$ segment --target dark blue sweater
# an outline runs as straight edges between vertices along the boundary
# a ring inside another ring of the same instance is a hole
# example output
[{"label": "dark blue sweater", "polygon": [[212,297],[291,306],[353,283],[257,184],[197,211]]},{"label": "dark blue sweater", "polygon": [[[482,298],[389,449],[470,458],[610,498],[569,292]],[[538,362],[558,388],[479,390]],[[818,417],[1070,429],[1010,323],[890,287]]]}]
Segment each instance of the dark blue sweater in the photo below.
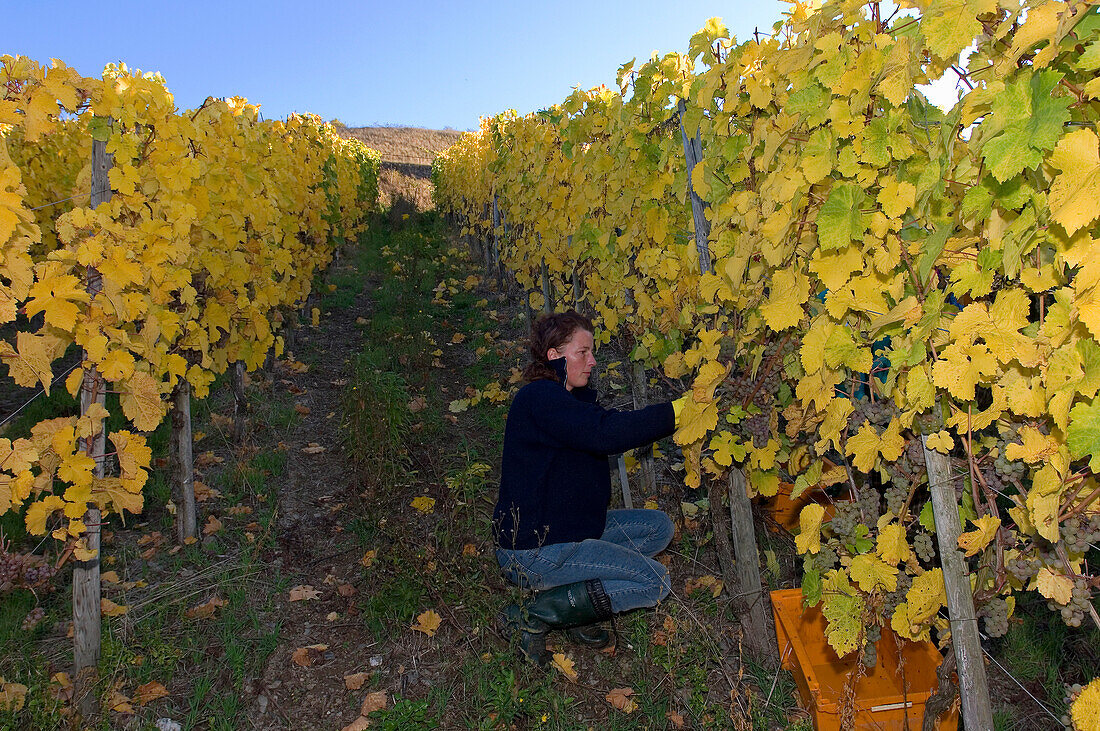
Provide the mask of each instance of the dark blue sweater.
[{"label": "dark blue sweater", "polygon": [[636,411],[606,410],[597,404],[595,391],[586,387],[569,391],[559,382],[539,379],[523,387],[514,398],[508,414],[504,438],[500,492],[494,511],[494,528],[498,546],[515,550],[531,549],[543,545],[599,538],[604,530],[611,491],[607,456],[643,446],[674,432],[674,413],[671,403],[655,404]]}]

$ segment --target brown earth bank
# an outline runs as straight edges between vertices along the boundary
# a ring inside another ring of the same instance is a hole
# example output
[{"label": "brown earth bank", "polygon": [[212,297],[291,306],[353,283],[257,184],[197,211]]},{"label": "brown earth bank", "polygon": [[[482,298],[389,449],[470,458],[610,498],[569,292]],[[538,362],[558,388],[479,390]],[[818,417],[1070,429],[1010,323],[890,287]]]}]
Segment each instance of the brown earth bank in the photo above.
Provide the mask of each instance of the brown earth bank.
[{"label": "brown earth bank", "polygon": [[379,182],[380,202],[383,208],[397,207],[402,212],[413,210],[425,211],[433,208],[430,179],[432,162],[437,154],[454,144],[463,133],[455,130],[434,130],[414,127],[394,126],[348,127],[336,122],[337,131],[343,136],[360,140],[381,154],[381,166]]}]

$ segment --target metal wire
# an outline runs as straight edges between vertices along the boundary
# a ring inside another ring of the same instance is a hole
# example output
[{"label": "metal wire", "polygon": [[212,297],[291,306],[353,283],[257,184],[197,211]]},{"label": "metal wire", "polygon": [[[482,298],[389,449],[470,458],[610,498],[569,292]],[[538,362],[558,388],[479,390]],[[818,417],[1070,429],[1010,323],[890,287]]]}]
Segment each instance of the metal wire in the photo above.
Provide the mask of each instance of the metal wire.
[{"label": "metal wire", "polygon": [[[67,198],[27,209],[31,211],[36,211],[51,206],[70,201],[87,196],[90,198],[93,193],[93,190],[86,194],[83,193]],[[110,191],[110,189],[103,190],[94,192],[96,194],[102,194]]]},{"label": "metal wire", "polygon": [[[0,422],[0,428],[4,427],[28,406],[38,398],[46,393],[46,389],[41,389],[26,402]],[[53,385],[67,376],[81,364],[81,361],[77,361],[63,373],[52,380],[50,385],[52,388]]]}]

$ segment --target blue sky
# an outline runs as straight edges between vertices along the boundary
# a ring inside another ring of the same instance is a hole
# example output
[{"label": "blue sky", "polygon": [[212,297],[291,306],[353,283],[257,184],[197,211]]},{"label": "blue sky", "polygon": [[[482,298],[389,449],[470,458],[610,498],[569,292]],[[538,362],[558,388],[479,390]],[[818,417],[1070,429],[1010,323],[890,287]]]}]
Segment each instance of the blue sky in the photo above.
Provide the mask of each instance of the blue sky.
[{"label": "blue sky", "polygon": [[605,0],[540,2],[441,2],[425,0],[268,2],[119,0],[98,4],[49,0],[7,0],[0,29],[0,54],[23,54],[42,62],[57,57],[86,75],[99,75],[105,63],[121,61],[143,71],[161,71],[180,108],[194,108],[208,96],[243,96],[260,105],[266,117],[282,117],[291,112],[313,112],[327,119],[338,118],[349,125],[400,124],[433,128],[475,129],[479,119],[513,107],[522,114],[562,101],[575,86],[613,85],[618,66],[634,57],[644,60],[653,52],[685,51],[691,35],[712,16],[720,16],[740,40],[759,28],[767,31],[788,6],[778,0],[719,2],[700,0]]}]

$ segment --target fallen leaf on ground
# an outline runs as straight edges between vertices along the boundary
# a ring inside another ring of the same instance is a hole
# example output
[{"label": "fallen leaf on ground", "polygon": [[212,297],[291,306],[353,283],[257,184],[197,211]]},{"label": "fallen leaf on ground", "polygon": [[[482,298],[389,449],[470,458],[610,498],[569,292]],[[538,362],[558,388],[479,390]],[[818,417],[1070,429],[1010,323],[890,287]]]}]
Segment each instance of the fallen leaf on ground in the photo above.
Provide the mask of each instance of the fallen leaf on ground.
[{"label": "fallen leaf on ground", "polygon": [[336,620],[340,617],[339,616],[337,612],[331,612],[327,615],[326,616],[326,620],[331,622]]},{"label": "fallen leaf on ground", "polygon": [[203,535],[212,535],[220,531],[223,526],[222,522],[214,515],[210,515],[203,529]]},{"label": "fallen leaf on ground", "polygon": [[444,418],[453,424],[457,424],[458,420],[459,419],[455,416],[451,414],[444,414]]},{"label": "fallen leaf on ground", "polygon": [[310,442],[307,446],[302,448],[301,452],[308,454],[317,454],[321,453],[325,451],[325,447],[322,446],[314,442]]},{"label": "fallen leaf on ground", "polygon": [[7,711],[18,711],[23,708],[28,688],[27,686],[19,683],[8,683],[0,676],[0,710]]},{"label": "fallen leaf on ground", "polygon": [[712,575],[705,575],[700,577],[688,579],[685,583],[685,594],[690,594],[699,589],[709,589],[712,596],[716,598],[721,594],[723,587],[723,582]]},{"label": "fallen leaf on ground", "polygon": [[157,699],[168,696],[169,692],[164,685],[156,681],[152,681],[138,687],[133,700],[143,706]]},{"label": "fallen leaf on ground", "polygon": [[418,496],[411,501],[411,506],[420,512],[425,514],[433,512],[435,503],[433,498],[426,496]]},{"label": "fallen leaf on ground", "polygon": [[477,548],[473,543],[468,543],[463,546],[463,556],[477,556],[478,552]]},{"label": "fallen leaf on ground", "polygon": [[252,508],[248,506],[242,505],[236,505],[229,508],[228,511],[229,514],[234,516],[239,515],[252,514]]},{"label": "fallen leaf on ground", "polygon": [[227,428],[233,425],[233,418],[231,417],[216,413],[211,413],[209,418],[210,418],[211,425],[217,428]]},{"label": "fallen leaf on ground", "polygon": [[368,694],[364,700],[361,706],[360,712],[362,716],[369,716],[370,713],[386,708],[388,701],[388,697],[386,691],[376,691]]},{"label": "fallen leaf on ground", "polygon": [[343,379],[339,379],[331,381],[332,385],[339,387],[346,386],[349,381],[345,378]]},{"label": "fallen leaf on ground", "polygon": [[185,617],[195,619],[204,619],[213,616],[217,608],[227,606],[227,601],[215,595],[215,596],[206,601],[184,612]]},{"label": "fallen leaf on ground", "polygon": [[224,462],[224,458],[214,455],[211,451],[207,451],[200,454],[194,459],[196,466],[203,468],[210,466],[214,464],[219,464]]},{"label": "fallen leaf on ground", "polygon": [[364,716],[359,716],[350,724],[342,728],[341,731],[366,731],[370,725],[370,719]]},{"label": "fallen leaf on ground", "polygon": [[311,412],[310,408],[304,405],[300,404],[295,404],[295,410],[298,414],[302,416],[308,416]]},{"label": "fallen leaf on ground", "polygon": [[368,568],[371,567],[376,559],[377,554],[377,550],[370,550],[365,552],[363,556],[359,561],[363,566]]},{"label": "fallen leaf on ground", "polygon": [[112,690],[106,705],[111,711],[123,714],[133,714],[134,710],[132,706],[130,698],[117,690]]},{"label": "fallen leaf on ground", "polygon": [[680,714],[676,713],[672,711],[668,711],[666,714],[666,718],[677,728],[683,728],[685,722],[684,717]]},{"label": "fallen leaf on ground", "polygon": [[367,319],[366,318],[359,316],[361,317],[357,317],[356,321],[355,321],[357,325],[364,325],[369,324]]},{"label": "fallen leaf on ground", "polygon": [[312,600],[318,599],[320,592],[309,585],[299,585],[289,590],[289,602]]},{"label": "fallen leaf on ground", "polygon": [[102,573],[100,578],[102,582],[112,584],[116,584],[120,582],[119,578],[116,571],[113,570]]},{"label": "fallen leaf on ground", "polygon": [[107,598],[101,598],[101,614],[108,617],[115,617],[123,615],[129,611],[128,606],[124,605],[119,605]]},{"label": "fallen leaf on ground", "polygon": [[193,484],[196,502],[203,502],[213,497],[219,497],[220,493],[217,489],[209,487],[203,482],[196,480]]},{"label": "fallen leaf on ground", "polygon": [[417,616],[417,623],[412,625],[411,629],[425,633],[430,637],[434,636],[441,623],[441,617],[433,610],[427,610]]},{"label": "fallen leaf on ground", "polygon": [[357,690],[361,688],[365,681],[369,679],[372,673],[362,672],[344,676],[344,682],[347,689],[352,690]]},{"label": "fallen leaf on ground", "polygon": [[452,337],[450,342],[455,344],[460,343],[464,341],[466,337],[463,333],[455,333]]},{"label": "fallen leaf on ground", "polygon": [[414,414],[423,410],[427,407],[426,399],[422,396],[418,396],[410,401],[408,404],[408,410]]},{"label": "fallen leaf on ground", "polygon": [[552,664],[570,680],[575,682],[578,678],[578,674],[575,669],[575,664],[573,660],[568,658],[562,653],[554,653],[552,659]]},{"label": "fallen leaf on ground", "polygon": [[457,399],[450,402],[448,408],[452,414],[465,412],[469,408],[470,400],[468,399]]},{"label": "fallen leaf on ground", "polygon": [[631,687],[625,688],[617,688],[610,691],[605,697],[608,702],[614,707],[628,714],[636,710],[637,705],[630,697],[634,692]]},{"label": "fallen leaf on ground", "polygon": [[357,592],[354,586],[348,583],[341,583],[337,585],[337,593],[342,597],[349,597],[354,596]]},{"label": "fallen leaf on ground", "polygon": [[324,644],[316,644],[308,646],[297,648],[292,654],[291,658],[294,663],[303,667],[309,667],[317,663],[322,660],[324,651],[328,649],[328,646]]}]

